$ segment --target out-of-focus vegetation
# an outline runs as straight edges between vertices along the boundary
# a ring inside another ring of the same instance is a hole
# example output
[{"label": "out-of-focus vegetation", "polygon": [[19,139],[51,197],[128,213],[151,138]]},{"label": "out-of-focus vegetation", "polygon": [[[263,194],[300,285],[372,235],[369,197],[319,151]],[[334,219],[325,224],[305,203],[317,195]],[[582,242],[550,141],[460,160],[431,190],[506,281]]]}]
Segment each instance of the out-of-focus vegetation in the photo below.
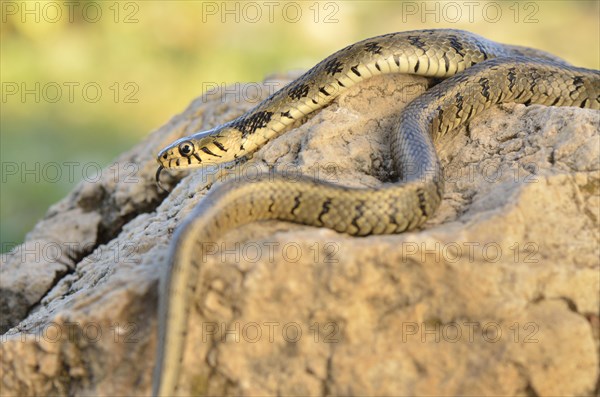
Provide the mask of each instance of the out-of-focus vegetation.
[{"label": "out-of-focus vegetation", "polygon": [[241,81],[256,81],[273,72],[309,67],[333,51],[360,39],[389,32],[425,28],[451,28],[466,29],[498,41],[537,47],[559,55],[576,65],[599,69],[599,3],[595,1],[417,2],[383,1],[215,2],[185,1],[57,1],[1,1],[0,52],[2,91],[0,116],[2,174],[0,248],[5,251],[22,240],[24,235],[52,204],[62,197],[82,178],[92,178],[98,166],[107,167],[112,159],[182,110],[210,84],[220,85]]}]

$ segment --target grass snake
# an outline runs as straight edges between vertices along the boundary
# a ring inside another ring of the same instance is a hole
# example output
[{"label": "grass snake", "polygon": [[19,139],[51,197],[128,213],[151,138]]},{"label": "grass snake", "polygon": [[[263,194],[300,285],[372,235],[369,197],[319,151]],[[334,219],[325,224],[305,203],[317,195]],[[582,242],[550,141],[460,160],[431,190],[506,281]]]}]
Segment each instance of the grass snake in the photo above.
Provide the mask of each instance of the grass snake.
[{"label": "grass snake", "polygon": [[292,181],[282,175],[265,174],[249,182],[234,179],[213,187],[174,234],[165,275],[161,279],[159,305],[159,336],[153,390],[153,395],[169,396],[175,394],[181,365],[191,298],[196,285],[201,255],[198,251],[198,241],[214,241],[228,230],[254,221],[275,219],[331,229],[356,236],[397,233],[418,227],[435,212],[442,199],[443,189],[442,169],[433,144],[435,140],[495,104],[512,103],[570,106],[600,109],[600,72],[571,66],[558,58],[539,50],[497,43],[466,31],[443,29],[392,33],[367,39],[348,46],[336,52],[238,118],[212,129],[177,140],[158,154],[157,182],[163,169],[185,169],[209,163],[227,163],[253,153],[271,139],[287,131],[297,121],[328,104],[345,89],[372,76],[390,73],[404,73],[437,78],[442,81],[408,104],[401,113],[398,127],[391,133],[392,157],[400,180],[375,189],[345,187],[306,177],[294,177]]}]

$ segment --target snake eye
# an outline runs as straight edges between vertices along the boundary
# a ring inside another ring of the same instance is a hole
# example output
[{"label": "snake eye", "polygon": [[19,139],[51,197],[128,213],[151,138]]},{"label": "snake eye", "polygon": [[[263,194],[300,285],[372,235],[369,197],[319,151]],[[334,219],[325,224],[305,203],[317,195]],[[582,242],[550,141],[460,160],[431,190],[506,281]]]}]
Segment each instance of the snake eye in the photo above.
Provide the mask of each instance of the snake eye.
[{"label": "snake eye", "polygon": [[179,145],[179,151],[182,156],[189,157],[193,152],[194,147],[192,143],[189,141],[185,141]]}]

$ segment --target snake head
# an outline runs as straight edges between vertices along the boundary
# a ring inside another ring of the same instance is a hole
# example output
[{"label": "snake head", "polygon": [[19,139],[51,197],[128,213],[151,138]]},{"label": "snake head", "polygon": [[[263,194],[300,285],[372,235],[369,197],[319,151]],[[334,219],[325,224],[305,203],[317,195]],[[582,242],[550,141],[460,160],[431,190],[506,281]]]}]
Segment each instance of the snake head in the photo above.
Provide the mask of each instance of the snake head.
[{"label": "snake head", "polygon": [[235,129],[224,126],[218,128],[197,133],[180,139],[175,141],[160,151],[157,157],[157,161],[160,165],[161,169],[186,169],[200,167],[207,165],[225,163],[235,160],[240,154],[239,150],[236,151],[235,142],[241,140],[241,133]]}]

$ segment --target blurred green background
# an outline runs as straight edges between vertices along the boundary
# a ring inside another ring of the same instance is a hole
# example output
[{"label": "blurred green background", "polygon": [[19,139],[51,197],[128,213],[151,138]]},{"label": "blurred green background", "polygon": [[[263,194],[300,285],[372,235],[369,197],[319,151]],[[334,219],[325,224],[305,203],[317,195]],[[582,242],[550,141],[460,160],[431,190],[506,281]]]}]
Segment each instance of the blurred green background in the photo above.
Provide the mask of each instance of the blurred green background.
[{"label": "blurred green background", "polygon": [[558,54],[575,65],[600,69],[600,10],[598,1],[414,2],[386,1],[209,2],[193,1],[73,1],[69,3],[48,1],[2,1],[0,33],[0,77],[2,84],[0,116],[2,177],[0,193],[0,247],[3,252],[20,242],[51,204],[56,202],[86,176],[91,179],[97,168],[110,165],[111,160],[185,108],[191,100],[201,94],[206,83],[224,84],[260,80],[269,73],[309,67],[330,53],[350,43],[372,36],[389,32],[425,28],[452,28],[467,29],[497,41],[537,47]]}]

